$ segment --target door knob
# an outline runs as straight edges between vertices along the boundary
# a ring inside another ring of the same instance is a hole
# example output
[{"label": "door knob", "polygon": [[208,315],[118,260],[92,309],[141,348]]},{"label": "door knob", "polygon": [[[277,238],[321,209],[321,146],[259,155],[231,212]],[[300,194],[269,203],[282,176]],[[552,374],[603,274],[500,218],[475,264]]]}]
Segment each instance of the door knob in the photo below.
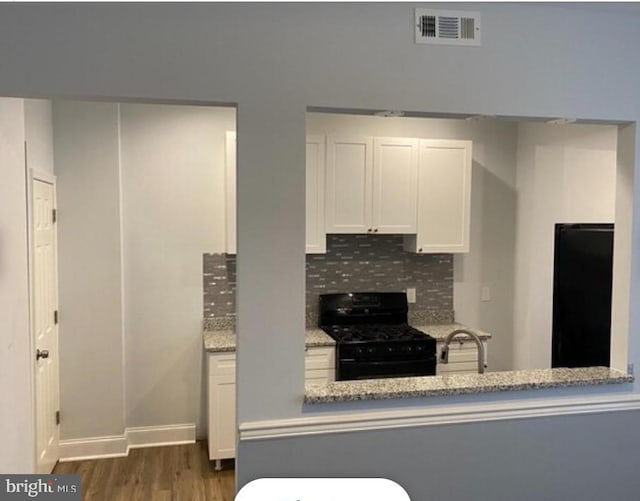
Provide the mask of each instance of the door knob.
[{"label": "door knob", "polygon": [[42,350],[42,351],[38,349],[37,351],[36,358],[38,360],[41,358],[47,359],[49,356],[49,351],[47,350]]}]

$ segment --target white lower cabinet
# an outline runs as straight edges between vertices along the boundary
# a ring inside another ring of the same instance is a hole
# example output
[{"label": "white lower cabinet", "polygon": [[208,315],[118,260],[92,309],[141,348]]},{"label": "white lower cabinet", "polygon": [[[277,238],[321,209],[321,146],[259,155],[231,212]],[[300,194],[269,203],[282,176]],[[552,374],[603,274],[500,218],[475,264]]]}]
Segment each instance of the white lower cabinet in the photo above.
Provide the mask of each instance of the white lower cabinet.
[{"label": "white lower cabinet", "polygon": [[[436,369],[436,375],[474,373],[478,373],[478,350],[475,343],[466,339],[464,340],[454,340],[449,346],[449,360],[447,364],[440,363],[440,355],[445,342],[437,342],[437,349],[438,363]],[[488,343],[483,340],[484,354],[484,363],[487,364],[487,357]]]},{"label": "white lower cabinet", "polygon": [[[235,457],[236,441],[236,390],[235,386],[236,370],[236,359],[235,352],[226,352],[222,353],[209,353],[208,358],[208,440],[209,460],[216,460],[216,469],[220,469],[220,460]],[[305,383],[312,382],[324,383],[334,381],[335,377],[335,351],[333,347],[310,347],[305,350]]]},{"label": "white lower cabinet", "polygon": [[235,353],[213,353],[208,356],[208,438],[209,458],[216,461],[216,468],[220,467],[219,460],[235,457],[236,439],[236,358]]}]

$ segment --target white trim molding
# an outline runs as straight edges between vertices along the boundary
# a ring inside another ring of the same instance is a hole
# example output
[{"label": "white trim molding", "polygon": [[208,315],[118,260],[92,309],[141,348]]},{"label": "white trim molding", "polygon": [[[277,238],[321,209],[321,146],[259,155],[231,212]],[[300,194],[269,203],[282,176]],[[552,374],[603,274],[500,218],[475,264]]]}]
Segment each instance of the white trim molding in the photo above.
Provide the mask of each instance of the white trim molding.
[{"label": "white trim molding", "polygon": [[179,424],[177,425],[127,428],[126,433],[128,447],[133,448],[150,447],[171,445],[188,444],[195,442],[195,424]]},{"label": "white trim molding", "polygon": [[239,441],[258,440],[377,430],[444,425],[464,423],[519,419],[580,414],[640,410],[640,394],[624,394],[607,396],[554,399],[538,399],[530,401],[484,404],[467,404],[461,406],[432,409],[427,408],[377,411],[367,411],[336,415],[319,415],[290,419],[248,422],[239,426]]},{"label": "white trim molding", "polygon": [[60,462],[117,457],[124,457],[128,455],[130,449],[138,448],[186,444],[195,443],[196,433],[196,427],[194,423],[163,426],[139,427],[126,428],[123,435],[96,437],[60,441],[59,445],[60,457]]},{"label": "white trim molding", "polygon": [[108,436],[69,440],[61,440],[59,443],[60,462],[103,458],[122,457],[128,455],[127,438],[123,435],[117,435],[115,436]]}]

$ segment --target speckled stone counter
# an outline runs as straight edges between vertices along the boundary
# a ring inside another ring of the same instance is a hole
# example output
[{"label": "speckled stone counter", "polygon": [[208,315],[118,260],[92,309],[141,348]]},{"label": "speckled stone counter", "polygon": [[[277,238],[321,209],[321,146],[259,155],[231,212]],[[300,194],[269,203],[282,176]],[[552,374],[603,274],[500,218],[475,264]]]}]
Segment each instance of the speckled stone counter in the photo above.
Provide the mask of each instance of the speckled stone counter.
[{"label": "speckled stone counter", "polygon": [[[470,328],[462,324],[456,323],[448,323],[450,324],[423,325],[412,324],[412,326],[419,330],[428,334],[438,340],[443,340],[453,331],[457,329],[467,329],[478,335],[481,340],[487,340],[492,338],[491,334],[472,328]],[[459,340],[465,340],[470,338],[460,335]]]},{"label": "speckled stone counter", "polygon": [[312,329],[306,329],[305,334],[305,347],[312,347],[335,346],[336,343],[334,339],[332,338],[322,330],[317,328]]},{"label": "speckled stone counter", "polygon": [[234,352],[236,348],[236,336],[234,330],[217,330],[213,331],[207,330],[203,330],[203,339],[205,351],[212,352]]},{"label": "speckled stone counter", "polygon": [[401,398],[440,396],[448,396],[509,391],[615,384],[634,382],[634,377],[617,370],[601,367],[570,369],[565,368],[496,372],[483,374],[467,374],[404,378],[376,379],[353,381],[343,381],[325,384],[314,383],[306,385],[305,404],[315,404],[333,402],[346,402],[362,400],[396,399]]},{"label": "speckled stone counter", "polygon": [[[203,330],[203,340],[205,351],[212,352],[234,352],[236,349],[236,333],[232,330]],[[307,329],[305,332],[305,347],[314,347],[335,346],[335,341],[320,329]]]}]

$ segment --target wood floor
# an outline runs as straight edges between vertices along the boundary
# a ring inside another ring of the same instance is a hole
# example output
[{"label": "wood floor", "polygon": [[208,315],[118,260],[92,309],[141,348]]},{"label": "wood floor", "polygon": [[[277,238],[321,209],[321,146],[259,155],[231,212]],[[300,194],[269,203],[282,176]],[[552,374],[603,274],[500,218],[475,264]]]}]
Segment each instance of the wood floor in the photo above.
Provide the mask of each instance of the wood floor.
[{"label": "wood floor", "polygon": [[54,473],[61,474],[82,474],[82,499],[89,501],[134,501],[138,500],[151,501],[234,501],[234,473],[232,461],[224,461],[222,472],[213,471],[214,463],[208,460],[206,441],[195,444],[137,449],[131,449],[128,457],[60,463],[55,466]]}]

